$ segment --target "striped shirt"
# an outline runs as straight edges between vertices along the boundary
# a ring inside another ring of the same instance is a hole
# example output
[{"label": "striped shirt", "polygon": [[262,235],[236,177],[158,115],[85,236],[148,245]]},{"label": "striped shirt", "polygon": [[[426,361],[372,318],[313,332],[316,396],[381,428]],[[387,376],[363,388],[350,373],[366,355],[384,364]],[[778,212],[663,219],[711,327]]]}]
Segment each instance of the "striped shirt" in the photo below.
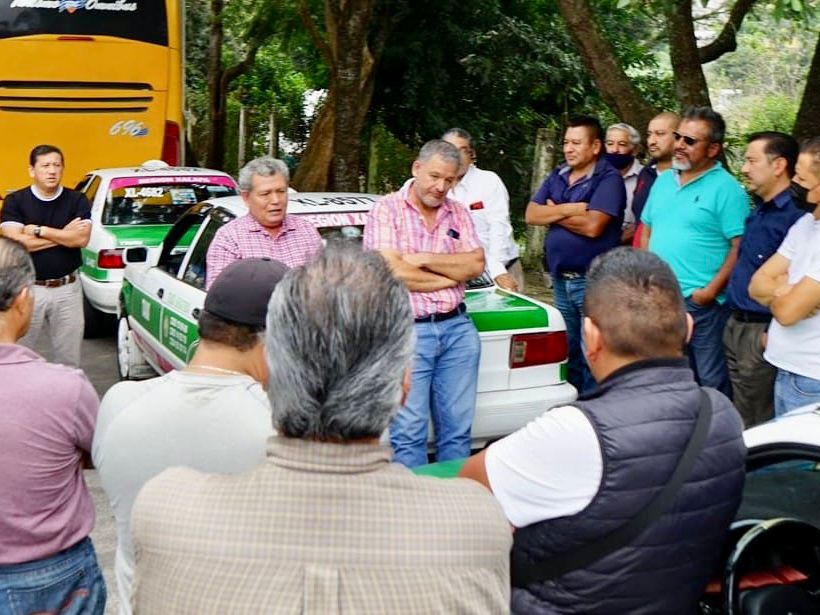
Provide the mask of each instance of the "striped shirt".
[{"label": "striped shirt", "polygon": [[307,263],[322,247],[321,237],[313,224],[294,215],[285,215],[279,235],[272,237],[256,220],[251,214],[247,214],[228,223],[218,230],[208,250],[207,257],[207,288],[211,285],[225,267],[237,260],[249,258],[268,258],[279,261],[290,267],[296,267]]},{"label": "striped shirt", "polygon": [[[445,254],[464,253],[482,247],[469,212],[466,207],[449,198],[438,208],[433,228],[428,230],[422,214],[408,199],[408,193],[413,181],[406,183],[401,190],[382,197],[370,211],[364,233],[363,245],[365,249],[379,250],[384,249],[395,250],[403,254],[422,252]],[[445,313],[454,309],[463,301],[465,284],[461,283],[454,287],[428,292],[410,291],[411,304],[416,319],[438,313]]]}]

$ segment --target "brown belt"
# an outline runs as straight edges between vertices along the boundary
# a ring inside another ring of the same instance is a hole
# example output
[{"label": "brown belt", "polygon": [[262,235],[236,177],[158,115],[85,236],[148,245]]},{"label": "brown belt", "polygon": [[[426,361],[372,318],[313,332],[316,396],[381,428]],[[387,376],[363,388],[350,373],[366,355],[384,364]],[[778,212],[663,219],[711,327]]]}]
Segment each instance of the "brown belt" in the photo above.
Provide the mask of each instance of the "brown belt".
[{"label": "brown belt", "polygon": [[76,273],[72,273],[67,275],[60,278],[41,280],[36,280],[35,283],[36,285],[50,288],[57,287],[72,283],[77,279]]}]

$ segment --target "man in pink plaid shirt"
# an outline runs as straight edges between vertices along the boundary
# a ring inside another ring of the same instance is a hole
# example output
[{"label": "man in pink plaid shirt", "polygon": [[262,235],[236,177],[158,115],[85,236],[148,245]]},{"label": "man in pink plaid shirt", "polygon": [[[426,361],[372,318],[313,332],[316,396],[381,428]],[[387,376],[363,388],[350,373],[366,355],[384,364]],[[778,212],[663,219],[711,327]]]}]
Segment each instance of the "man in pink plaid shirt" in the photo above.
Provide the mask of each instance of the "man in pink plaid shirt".
[{"label": "man in pink plaid shirt", "polygon": [[456,179],[460,161],[459,152],[453,145],[442,140],[433,140],[424,145],[412,167],[413,178],[398,191],[382,198],[372,209],[364,233],[364,248],[379,251],[388,262],[395,276],[404,282],[410,292],[410,299],[415,318],[416,345],[411,388],[405,405],[390,424],[390,436],[395,461],[411,467],[427,463],[427,427],[432,416],[436,439],[436,457],[438,461],[467,457],[470,452],[470,432],[475,409],[480,343],[477,330],[465,313],[464,298],[465,282],[484,271],[484,252],[467,209],[446,196]]},{"label": "man in pink plaid shirt", "polygon": [[210,287],[222,270],[234,261],[249,258],[268,258],[279,261],[291,268],[305,264],[322,248],[321,237],[311,222],[287,215],[289,171],[285,163],[280,160],[265,156],[251,161],[240,170],[238,181],[242,197],[249,210],[248,214],[230,222],[218,230],[208,250],[206,262],[206,288]]}]

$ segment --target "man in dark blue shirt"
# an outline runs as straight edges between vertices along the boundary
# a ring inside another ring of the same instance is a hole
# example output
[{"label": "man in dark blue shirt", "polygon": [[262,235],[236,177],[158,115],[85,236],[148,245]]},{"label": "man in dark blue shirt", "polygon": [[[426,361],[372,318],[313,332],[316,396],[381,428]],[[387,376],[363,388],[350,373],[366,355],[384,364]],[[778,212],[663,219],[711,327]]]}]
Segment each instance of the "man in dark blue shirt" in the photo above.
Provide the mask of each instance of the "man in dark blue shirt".
[{"label": "man in dark blue shirt", "polygon": [[763,358],[765,336],[771,316],[770,310],[749,297],[748,288],[752,276],[777,250],[790,227],[805,213],[793,203],[789,188],[800,147],[791,136],[778,132],[758,132],[749,137],[742,170],[747,186],[755,196],[756,207],[746,220],[744,234],[741,240],[737,261],[727,287],[727,304],[731,311],[723,336],[735,404],[742,416],[747,428],[770,419],[773,415],[773,391],[776,369]]},{"label": "man in dark blue shirt", "polygon": [[604,137],[603,130],[597,118],[581,115],[569,121],[562,148],[567,162],[554,170],[545,180],[526,208],[526,224],[550,225],[545,242],[545,258],[554,281],[555,304],[565,319],[569,349],[569,381],[581,392],[592,390],[595,384],[582,353],[581,336],[587,267],[594,257],[619,245],[626,200],[625,186],[620,173],[602,158]]}]

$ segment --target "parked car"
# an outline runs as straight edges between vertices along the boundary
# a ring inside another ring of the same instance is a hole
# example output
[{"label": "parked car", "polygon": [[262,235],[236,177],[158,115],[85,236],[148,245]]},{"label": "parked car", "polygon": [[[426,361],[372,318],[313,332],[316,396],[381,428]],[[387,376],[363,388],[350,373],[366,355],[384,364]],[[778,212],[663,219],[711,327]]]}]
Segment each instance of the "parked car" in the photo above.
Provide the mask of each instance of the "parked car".
[{"label": "parked car", "polygon": [[[80,276],[84,294],[85,337],[97,337],[105,328],[117,311],[124,264],[122,258],[123,249],[132,246],[158,246],[179,216],[193,205],[208,198],[238,194],[238,187],[232,177],[223,172],[200,168],[172,167],[161,161],[150,161],[139,167],[98,169],[87,174],[77,188],[85,193],[91,205],[92,232],[88,245],[83,249]],[[190,235],[179,243],[190,242]]]},{"label": "parked car", "polygon": [[748,450],[746,478],[741,505],[725,546],[721,564],[707,593],[702,610],[704,614],[741,615],[768,615],[781,614],[804,615],[820,613],[820,407],[816,404],[793,411],[782,418],[746,430],[744,437]]},{"label": "parked car", "polygon": [[[240,197],[210,199],[193,207],[176,223],[158,249],[129,248],[123,257],[127,264],[119,303],[118,344],[118,364],[122,379],[137,378],[182,367],[190,358],[198,342],[197,319],[204,303],[207,250],[218,228],[248,211]],[[500,290],[484,275],[469,284],[465,299],[468,313],[479,331],[481,342],[477,409],[473,427],[473,445],[477,447],[517,429],[550,407],[574,401],[578,392],[567,381],[567,344],[564,320],[556,308],[521,294]],[[330,193],[297,193],[290,196],[287,215],[302,216],[312,221],[326,241],[361,241],[367,212],[378,197],[374,195]]]}]

